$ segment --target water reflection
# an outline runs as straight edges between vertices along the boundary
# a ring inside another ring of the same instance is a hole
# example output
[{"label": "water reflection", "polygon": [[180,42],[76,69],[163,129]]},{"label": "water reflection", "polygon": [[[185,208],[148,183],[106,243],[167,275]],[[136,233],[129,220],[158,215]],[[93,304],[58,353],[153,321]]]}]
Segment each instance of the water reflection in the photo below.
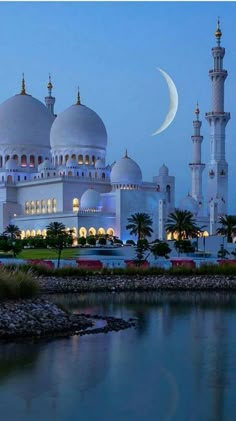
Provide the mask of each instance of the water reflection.
[{"label": "water reflection", "polygon": [[115,333],[91,335],[42,343],[12,344],[0,344],[0,408],[3,419],[14,421],[40,420],[98,420],[111,419],[119,421],[155,419],[161,420],[210,420],[215,421],[234,420],[236,375],[236,342],[234,333],[236,322],[236,295],[230,293],[184,292],[161,292],[133,293],[114,293],[66,295],[53,296],[55,301],[76,312],[110,315],[126,318],[133,317],[137,318],[137,328]]}]

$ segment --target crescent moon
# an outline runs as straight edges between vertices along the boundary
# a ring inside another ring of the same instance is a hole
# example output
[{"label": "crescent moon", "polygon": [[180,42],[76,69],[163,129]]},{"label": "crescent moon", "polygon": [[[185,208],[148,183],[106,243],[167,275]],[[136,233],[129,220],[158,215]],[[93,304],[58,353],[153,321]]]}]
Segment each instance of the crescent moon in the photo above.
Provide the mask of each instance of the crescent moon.
[{"label": "crescent moon", "polygon": [[170,100],[169,105],[169,109],[164,121],[163,122],[159,129],[152,134],[152,136],[159,134],[162,132],[171,124],[175,117],[178,107],[178,93],[175,85],[173,81],[168,74],[164,71],[159,68],[157,69],[161,72],[165,79],[167,83],[169,91]]}]

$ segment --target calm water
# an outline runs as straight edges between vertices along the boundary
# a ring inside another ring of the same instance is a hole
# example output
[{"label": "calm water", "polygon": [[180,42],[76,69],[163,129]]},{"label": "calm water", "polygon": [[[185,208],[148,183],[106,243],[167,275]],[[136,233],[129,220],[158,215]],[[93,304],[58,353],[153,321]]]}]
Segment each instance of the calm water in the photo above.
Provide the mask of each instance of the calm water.
[{"label": "calm water", "polygon": [[236,419],[236,295],[224,293],[128,293],[124,294],[92,294],[76,296],[59,296],[54,298],[76,312],[80,310],[99,314],[112,315],[125,318],[137,317],[137,328],[115,333],[91,335],[42,343],[33,343],[0,345],[0,420],[5,421],[60,421],[81,420],[116,421],[141,420],[216,421]]}]

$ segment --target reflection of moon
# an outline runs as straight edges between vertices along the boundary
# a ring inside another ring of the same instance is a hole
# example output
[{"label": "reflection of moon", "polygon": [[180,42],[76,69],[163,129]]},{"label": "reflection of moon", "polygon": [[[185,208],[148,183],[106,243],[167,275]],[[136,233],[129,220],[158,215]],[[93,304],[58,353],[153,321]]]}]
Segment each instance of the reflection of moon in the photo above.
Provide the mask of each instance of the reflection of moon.
[{"label": "reflection of moon", "polygon": [[157,68],[161,72],[165,79],[167,83],[170,97],[169,110],[164,121],[158,130],[156,131],[152,134],[153,136],[159,134],[165,130],[171,123],[174,119],[178,108],[178,95],[176,87],[173,81],[167,73],[162,70],[163,69]]}]

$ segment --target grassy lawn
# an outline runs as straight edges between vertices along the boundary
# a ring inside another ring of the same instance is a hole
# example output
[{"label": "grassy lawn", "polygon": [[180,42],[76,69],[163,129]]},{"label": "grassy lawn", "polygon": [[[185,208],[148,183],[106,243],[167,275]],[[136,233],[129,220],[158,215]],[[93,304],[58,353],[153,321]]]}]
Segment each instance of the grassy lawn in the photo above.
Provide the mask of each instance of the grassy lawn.
[{"label": "grassy lawn", "polygon": [[[18,256],[18,258],[25,259],[57,259],[57,254],[55,250],[47,249],[24,249]],[[62,250],[62,253],[61,258],[63,259],[72,258],[79,254],[79,250],[74,248],[66,248]]]}]

